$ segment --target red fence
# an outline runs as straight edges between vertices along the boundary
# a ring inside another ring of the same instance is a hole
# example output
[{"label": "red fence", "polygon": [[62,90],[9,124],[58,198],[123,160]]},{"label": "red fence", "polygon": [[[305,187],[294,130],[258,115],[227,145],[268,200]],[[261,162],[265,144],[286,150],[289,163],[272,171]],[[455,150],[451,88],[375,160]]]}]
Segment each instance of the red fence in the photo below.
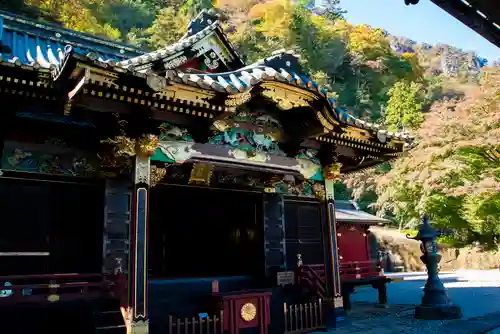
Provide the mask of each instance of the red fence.
[{"label": "red fence", "polygon": [[54,302],[81,299],[90,299],[104,296],[110,289],[112,282],[104,278],[102,274],[51,274],[47,275],[29,275],[7,276],[0,276],[0,305],[4,304],[21,303],[35,303]]},{"label": "red fence", "polygon": [[383,276],[384,274],[380,261],[355,261],[351,262],[340,262],[340,275],[341,279],[360,279],[372,277]]}]

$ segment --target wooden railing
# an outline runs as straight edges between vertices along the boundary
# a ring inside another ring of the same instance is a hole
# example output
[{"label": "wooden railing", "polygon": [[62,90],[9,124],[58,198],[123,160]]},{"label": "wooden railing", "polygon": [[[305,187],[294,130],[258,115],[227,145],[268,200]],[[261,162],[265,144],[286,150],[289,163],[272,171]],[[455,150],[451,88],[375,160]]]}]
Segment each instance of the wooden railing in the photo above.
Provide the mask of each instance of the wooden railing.
[{"label": "wooden railing", "polygon": [[284,303],[283,307],[284,311],[284,334],[301,333],[307,333],[325,328],[324,326],[322,306],[322,301],[320,298],[318,301],[300,304],[290,305]]},{"label": "wooden railing", "polygon": [[182,319],[171,316],[168,317],[169,329],[168,334],[194,333],[201,334],[224,334],[224,316],[223,311],[220,311],[219,316],[215,315],[211,317],[207,315],[206,317],[198,317],[184,318]]},{"label": "wooden railing", "polygon": [[28,275],[6,276],[0,276],[0,304],[25,303],[41,303],[62,301],[80,299],[90,299],[100,297],[108,293],[112,282],[104,278],[102,274],[50,274],[48,275]]},{"label": "wooden railing", "polygon": [[383,269],[381,265],[380,261],[355,261],[351,262],[340,262],[340,275],[341,279],[360,279],[380,276],[384,275]]},{"label": "wooden railing", "polygon": [[303,284],[308,288],[311,293],[321,298],[326,299],[327,297],[327,282],[325,274],[324,265],[319,264],[311,265],[301,265],[298,269],[297,280],[299,284]]}]

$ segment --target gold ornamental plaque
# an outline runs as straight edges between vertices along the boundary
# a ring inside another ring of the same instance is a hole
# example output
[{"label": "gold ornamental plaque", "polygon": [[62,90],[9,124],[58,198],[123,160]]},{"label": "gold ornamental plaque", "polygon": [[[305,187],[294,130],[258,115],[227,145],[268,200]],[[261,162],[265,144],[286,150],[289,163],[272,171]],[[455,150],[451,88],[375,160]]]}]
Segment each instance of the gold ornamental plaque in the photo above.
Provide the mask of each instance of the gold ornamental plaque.
[{"label": "gold ornamental plaque", "polygon": [[48,296],[47,299],[50,302],[58,302],[60,300],[60,296],[56,294],[52,294]]},{"label": "gold ornamental plaque", "polygon": [[241,312],[240,310],[241,316],[241,317],[244,321],[249,322],[255,319],[257,312],[256,306],[252,303],[245,303],[241,308]]}]

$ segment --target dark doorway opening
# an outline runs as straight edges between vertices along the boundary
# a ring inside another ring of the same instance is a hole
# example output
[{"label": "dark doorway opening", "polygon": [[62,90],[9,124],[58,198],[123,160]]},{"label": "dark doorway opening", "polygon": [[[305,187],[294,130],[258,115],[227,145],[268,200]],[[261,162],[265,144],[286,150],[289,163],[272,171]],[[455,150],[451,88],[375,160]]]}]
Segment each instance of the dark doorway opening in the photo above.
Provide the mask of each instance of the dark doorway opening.
[{"label": "dark doorway opening", "polygon": [[14,179],[2,178],[0,184],[0,275],[15,275],[65,273],[101,273],[102,261],[103,203],[104,190],[103,184],[99,182],[77,182],[67,183],[63,182],[29,179]]},{"label": "dark doorway opening", "polygon": [[324,264],[323,228],[322,221],[323,217],[320,203],[316,201],[289,199],[285,199],[285,216],[286,226],[285,230],[287,255],[287,270],[295,270],[297,266],[297,254],[301,254],[301,258],[304,264],[310,265],[313,264]]},{"label": "dark doorway opening", "polygon": [[258,193],[180,186],[169,186],[160,184],[152,189],[150,195],[150,248],[149,267],[154,278],[180,278],[242,276],[258,277],[264,274],[262,227],[262,195]]}]

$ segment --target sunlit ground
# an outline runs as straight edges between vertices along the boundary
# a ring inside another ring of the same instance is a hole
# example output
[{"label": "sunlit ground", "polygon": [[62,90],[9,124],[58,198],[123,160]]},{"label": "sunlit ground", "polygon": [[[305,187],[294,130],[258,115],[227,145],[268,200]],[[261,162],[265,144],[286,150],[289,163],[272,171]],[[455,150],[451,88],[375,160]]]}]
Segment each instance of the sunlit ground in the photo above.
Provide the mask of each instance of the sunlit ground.
[{"label": "sunlit ground", "polygon": [[[448,295],[453,303],[462,307],[465,318],[480,316],[490,313],[500,311],[500,270],[489,270],[485,271],[475,270],[463,270],[455,272],[443,272],[439,275],[447,291]],[[423,288],[427,277],[427,273],[397,273],[386,275],[405,278],[400,282],[388,284],[388,294],[389,302],[393,304],[420,304],[423,293]],[[352,297],[353,301],[358,301],[375,302],[377,299],[377,291],[371,288],[363,288],[357,290]]]}]

